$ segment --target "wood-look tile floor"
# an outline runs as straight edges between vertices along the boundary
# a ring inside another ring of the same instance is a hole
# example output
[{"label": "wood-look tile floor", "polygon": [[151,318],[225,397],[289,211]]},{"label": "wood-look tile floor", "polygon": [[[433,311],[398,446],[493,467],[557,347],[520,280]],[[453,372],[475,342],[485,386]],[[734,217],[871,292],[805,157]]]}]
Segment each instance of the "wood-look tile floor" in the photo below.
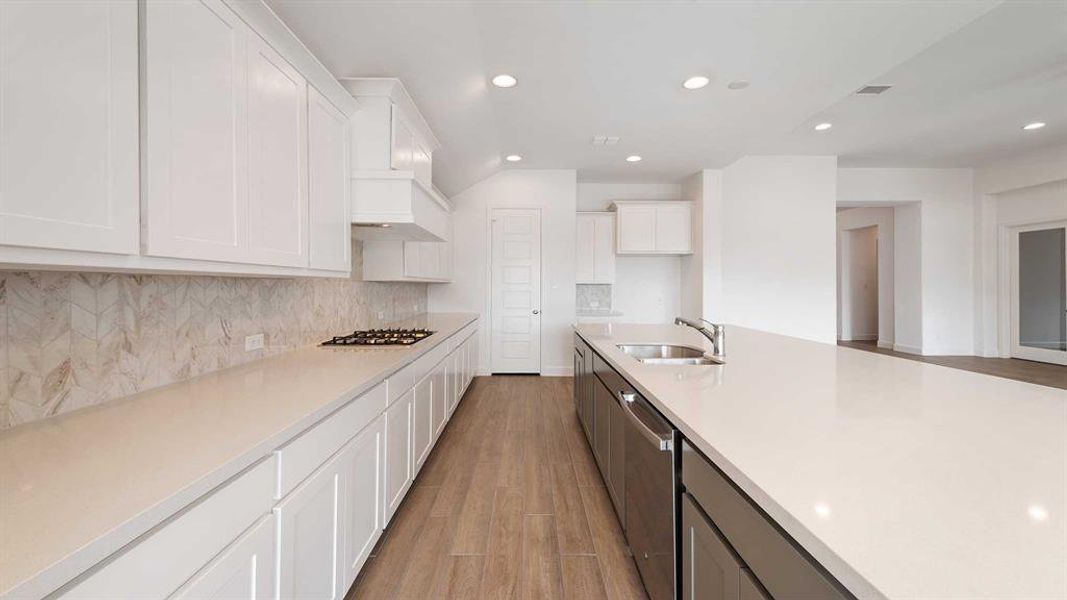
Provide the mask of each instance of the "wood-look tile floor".
[{"label": "wood-look tile floor", "polygon": [[572,377],[477,377],[346,599],[522,598],[533,599],[643,599],[647,598],[573,407]]},{"label": "wood-look tile floor", "polygon": [[876,341],[838,341],[839,346],[868,351],[916,361],[923,362],[1047,386],[1067,389],[1067,366],[1010,358],[991,358],[972,356],[925,356],[905,353],[878,347]]}]

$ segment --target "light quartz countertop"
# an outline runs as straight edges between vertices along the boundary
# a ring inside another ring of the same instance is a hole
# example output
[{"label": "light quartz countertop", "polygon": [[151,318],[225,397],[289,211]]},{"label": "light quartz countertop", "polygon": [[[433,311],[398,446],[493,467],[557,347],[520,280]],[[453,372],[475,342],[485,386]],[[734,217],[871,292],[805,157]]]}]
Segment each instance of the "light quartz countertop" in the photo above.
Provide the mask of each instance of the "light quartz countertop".
[{"label": "light quartz countertop", "polygon": [[437,333],[411,346],[377,347],[306,347],[75,412],[0,432],[0,596],[42,596],[95,564],[207,492],[268,455],[279,446],[444,341],[477,318],[475,314],[430,314],[390,325],[429,328]]},{"label": "light quartz countertop", "polygon": [[1067,599],[1067,391],[727,325],[726,365],[717,366],[647,366],[620,352],[617,343],[670,343],[711,348],[702,336],[689,328],[666,325],[579,324],[576,331],[787,532],[858,598],[921,599]]}]

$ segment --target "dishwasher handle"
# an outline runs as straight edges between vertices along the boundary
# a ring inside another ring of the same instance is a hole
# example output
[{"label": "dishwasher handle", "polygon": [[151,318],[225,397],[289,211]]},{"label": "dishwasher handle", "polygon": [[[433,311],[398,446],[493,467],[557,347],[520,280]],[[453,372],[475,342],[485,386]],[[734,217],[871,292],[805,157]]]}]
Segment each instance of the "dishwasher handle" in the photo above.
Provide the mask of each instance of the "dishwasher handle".
[{"label": "dishwasher handle", "polygon": [[632,407],[636,400],[637,396],[635,392],[629,391],[619,391],[622,407],[628,418],[645,439],[657,447],[659,451],[669,452],[673,450],[673,437],[670,433],[665,437],[655,432],[634,412]]}]

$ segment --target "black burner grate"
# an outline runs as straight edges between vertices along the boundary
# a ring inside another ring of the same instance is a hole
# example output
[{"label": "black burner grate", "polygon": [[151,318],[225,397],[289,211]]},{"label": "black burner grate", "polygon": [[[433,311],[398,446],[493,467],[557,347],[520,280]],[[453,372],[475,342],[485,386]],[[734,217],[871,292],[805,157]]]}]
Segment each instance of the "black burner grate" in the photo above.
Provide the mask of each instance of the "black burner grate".
[{"label": "black burner grate", "polygon": [[333,346],[359,346],[382,345],[410,345],[435,333],[423,328],[415,329],[384,329],[358,330],[349,335],[341,336],[336,336],[329,340],[325,341],[320,345]]}]

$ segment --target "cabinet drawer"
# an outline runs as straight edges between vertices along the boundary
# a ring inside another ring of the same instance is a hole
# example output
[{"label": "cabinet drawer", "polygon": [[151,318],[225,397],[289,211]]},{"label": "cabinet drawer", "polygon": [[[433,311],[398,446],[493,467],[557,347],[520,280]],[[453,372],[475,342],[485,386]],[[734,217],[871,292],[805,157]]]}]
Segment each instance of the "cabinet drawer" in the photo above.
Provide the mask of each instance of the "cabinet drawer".
[{"label": "cabinet drawer", "polygon": [[130,598],[163,597],[172,593],[195,573],[203,567],[259,518],[270,512],[273,503],[271,498],[274,482],[275,460],[271,456],[190,506],[104,562],[71,588],[58,595],[62,598]]},{"label": "cabinet drawer", "polygon": [[279,499],[285,496],[367,425],[385,410],[388,402],[387,393],[387,382],[383,382],[362,395],[310,428],[295,439],[276,451],[278,475],[274,498]]},{"label": "cabinet drawer", "polygon": [[682,481],[687,492],[693,497],[771,596],[777,598],[824,600],[842,600],[852,597],[837,585],[801,550],[728,481],[724,475],[693,448],[688,441],[684,441],[682,449]]}]

